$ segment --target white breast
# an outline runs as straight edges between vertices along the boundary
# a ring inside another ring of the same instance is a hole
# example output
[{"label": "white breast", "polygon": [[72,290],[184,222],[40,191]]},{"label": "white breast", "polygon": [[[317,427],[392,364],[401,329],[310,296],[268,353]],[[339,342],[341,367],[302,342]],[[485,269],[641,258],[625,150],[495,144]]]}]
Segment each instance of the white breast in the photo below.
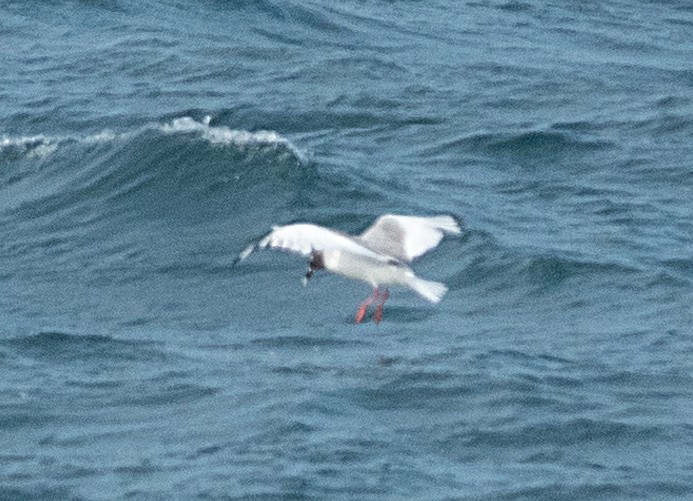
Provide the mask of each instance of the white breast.
[{"label": "white breast", "polygon": [[409,267],[385,258],[379,259],[368,256],[332,249],[323,251],[323,260],[326,270],[339,274],[348,278],[363,281],[374,287],[394,285],[401,285],[406,286],[408,279],[413,273]]}]

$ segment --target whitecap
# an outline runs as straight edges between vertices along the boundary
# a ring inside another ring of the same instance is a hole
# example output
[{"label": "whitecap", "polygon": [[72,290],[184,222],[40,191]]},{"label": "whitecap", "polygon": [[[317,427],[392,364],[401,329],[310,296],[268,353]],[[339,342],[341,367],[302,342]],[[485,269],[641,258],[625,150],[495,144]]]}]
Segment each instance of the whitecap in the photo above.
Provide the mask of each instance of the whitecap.
[{"label": "whitecap", "polygon": [[42,134],[31,136],[12,137],[6,136],[0,137],[0,152],[9,151],[19,155],[24,155],[28,158],[40,159],[44,159],[53,153],[62,145],[73,143],[79,143],[91,145],[109,142],[117,139],[121,136],[108,131],[104,131],[96,134],[84,136],[47,136]]},{"label": "whitecap", "polygon": [[41,135],[34,136],[12,137],[4,136],[0,138],[0,152],[7,151],[25,155],[31,158],[44,158],[57,149],[58,144],[63,138],[56,137],[52,137]]},{"label": "whitecap", "polygon": [[118,133],[107,130],[88,135],[74,135],[52,136],[40,135],[18,137],[0,136],[0,153],[7,150],[19,155],[24,155],[29,158],[35,158],[44,159],[53,153],[60,147],[66,144],[75,143],[87,145],[94,145],[107,143],[134,137],[146,131],[156,130],[168,134],[197,134],[212,145],[225,146],[232,146],[244,151],[251,149],[262,148],[283,149],[303,162],[305,158],[304,153],[286,138],[274,131],[262,130],[252,132],[240,129],[233,129],[223,125],[217,126],[210,125],[212,116],[205,116],[200,122],[189,116],[184,116],[165,123],[149,124],[129,132],[122,132]]},{"label": "whitecap", "polygon": [[278,147],[286,148],[302,162],[305,158],[304,153],[287,139],[275,131],[263,130],[252,132],[240,129],[232,129],[226,126],[211,126],[211,116],[205,116],[200,122],[191,117],[185,116],[173,119],[170,123],[163,123],[159,128],[165,133],[199,133],[201,138],[205,139],[211,144],[225,146],[231,145],[243,149],[261,146]]}]

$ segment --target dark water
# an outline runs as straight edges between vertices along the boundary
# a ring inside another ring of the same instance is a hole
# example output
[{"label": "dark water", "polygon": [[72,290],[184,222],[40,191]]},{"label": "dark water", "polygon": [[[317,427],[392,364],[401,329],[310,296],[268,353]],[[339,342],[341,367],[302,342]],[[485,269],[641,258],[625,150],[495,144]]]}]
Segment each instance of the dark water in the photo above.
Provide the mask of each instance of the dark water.
[{"label": "dark water", "polygon": [[[476,500],[610,499],[690,499],[693,485],[693,11],[689,1],[541,2],[537,1],[395,1],[106,1],[3,2],[0,20],[0,394],[0,499],[465,499]],[[465,231],[414,265],[422,277],[446,282],[451,291],[435,308],[408,292],[394,292],[381,323],[352,324],[356,305],[370,292],[366,286],[323,274],[303,289],[304,260],[265,252],[232,269],[234,255],[274,225],[303,219],[357,233],[383,212],[410,214],[451,213],[465,220]]]}]

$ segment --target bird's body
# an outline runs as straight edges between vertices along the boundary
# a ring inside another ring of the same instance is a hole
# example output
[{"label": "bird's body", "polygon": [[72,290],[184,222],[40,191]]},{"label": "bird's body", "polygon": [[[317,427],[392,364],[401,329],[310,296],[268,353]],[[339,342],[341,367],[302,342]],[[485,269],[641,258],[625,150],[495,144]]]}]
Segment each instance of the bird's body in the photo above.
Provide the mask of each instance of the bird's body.
[{"label": "bird's body", "polygon": [[383,215],[374,224],[358,237],[313,224],[301,223],[276,227],[266,236],[243,251],[237,261],[243,260],[256,249],[269,247],[297,253],[310,258],[308,271],[304,283],[310,278],[315,270],[323,269],[348,278],[366,282],[374,288],[374,294],[362,303],[357,314],[356,321],[362,320],[369,305],[374,301],[378,301],[375,316],[376,323],[382,318],[382,308],[389,295],[387,287],[398,286],[409,288],[433,303],[438,303],[447,290],[444,284],[424,280],[416,276],[407,263],[438,245],[443,236],[444,232],[458,234],[461,230],[455,219],[450,216],[421,217],[393,215]]},{"label": "bird's body", "polygon": [[321,252],[325,269],[345,277],[365,282],[376,288],[382,285],[405,285],[406,271],[411,271],[409,267],[394,259],[385,260],[380,257],[373,257],[369,255],[348,252],[338,249],[327,249]]}]

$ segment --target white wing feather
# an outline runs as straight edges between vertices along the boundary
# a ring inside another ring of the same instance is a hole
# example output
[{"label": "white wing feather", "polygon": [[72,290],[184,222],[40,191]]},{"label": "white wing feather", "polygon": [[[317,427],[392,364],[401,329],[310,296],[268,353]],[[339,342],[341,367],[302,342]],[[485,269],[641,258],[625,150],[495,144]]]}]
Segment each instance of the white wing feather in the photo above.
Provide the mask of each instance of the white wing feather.
[{"label": "white wing feather", "polygon": [[394,257],[404,262],[409,262],[425,253],[439,244],[445,232],[455,234],[460,234],[461,230],[457,222],[453,217],[445,215],[430,217],[424,217],[393,215],[383,215],[377,219],[373,225],[360,236],[360,240],[369,248],[377,252]]},{"label": "white wing feather", "polygon": [[363,255],[382,260],[385,257],[364,246],[351,236],[323,227],[311,224],[300,223],[283,226],[274,227],[272,232],[263,238],[259,242],[248,247],[239,255],[238,261],[245,259],[257,248],[273,248],[296,253],[305,256],[310,256],[313,252],[328,249],[334,249],[355,254]]}]

